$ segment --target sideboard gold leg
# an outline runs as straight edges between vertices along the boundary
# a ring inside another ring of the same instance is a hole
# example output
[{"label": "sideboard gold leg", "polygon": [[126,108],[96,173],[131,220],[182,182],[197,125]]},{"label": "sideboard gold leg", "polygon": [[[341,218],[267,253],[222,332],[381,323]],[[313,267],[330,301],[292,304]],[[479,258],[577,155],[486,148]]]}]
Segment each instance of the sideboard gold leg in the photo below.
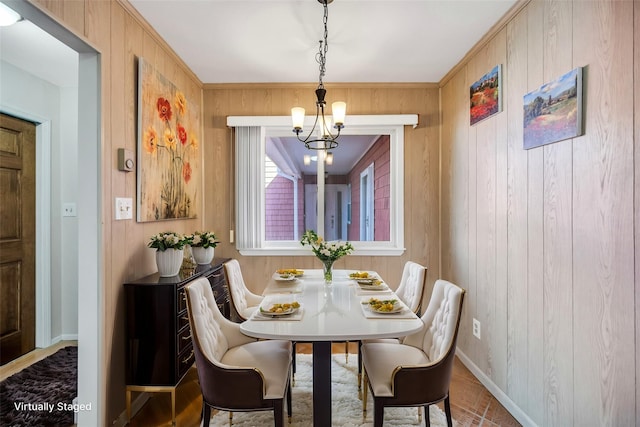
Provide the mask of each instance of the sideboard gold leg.
[{"label": "sideboard gold leg", "polygon": [[176,425],[175,408],[175,392],[176,388],[175,387],[171,389],[170,393],[171,393],[172,413],[172,425],[174,426]]},{"label": "sideboard gold leg", "polygon": [[127,419],[127,423],[130,423],[131,419],[131,391],[128,387],[126,390],[126,405]]}]

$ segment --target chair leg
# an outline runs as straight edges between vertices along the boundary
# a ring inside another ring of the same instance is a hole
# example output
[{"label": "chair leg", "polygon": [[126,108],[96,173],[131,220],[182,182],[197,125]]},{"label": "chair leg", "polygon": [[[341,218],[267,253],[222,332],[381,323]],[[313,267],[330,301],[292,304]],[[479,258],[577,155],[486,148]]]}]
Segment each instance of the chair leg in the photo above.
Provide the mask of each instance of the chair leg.
[{"label": "chair leg", "polygon": [[207,404],[203,402],[203,408],[202,412],[203,424],[202,422],[203,427],[209,427],[210,423],[211,413],[211,409]]},{"label": "chair leg", "polygon": [[231,411],[229,411],[229,426],[232,426],[233,422],[233,412]]},{"label": "chair leg", "polygon": [[374,400],[374,427],[383,427],[384,411],[384,406],[380,403],[375,401],[375,398]]},{"label": "chair leg", "polygon": [[447,421],[447,425],[448,427],[452,427],[452,420],[451,413],[449,396],[447,396],[444,401],[445,411],[445,413]]},{"label": "chair leg", "polygon": [[295,382],[296,364],[296,343],[294,340],[292,343],[292,383],[295,387]]},{"label": "chair leg", "polygon": [[291,381],[289,381],[287,387],[287,408],[288,420],[289,424],[291,423],[292,415],[292,394]]},{"label": "chair leg", "polygon": [[429,406],[431,405],[424,405],[424,409],[425,413],[424,415],[425,421],[425,425],[426,427],[430,427],[430,423]]},{"label": "chair leg", "polygon": [[359,392],[361,390],[362,374],[361,350],[362,342],[358,340],[358,359],[357,363],[358,377],[358,388]]},{"label": "chair leg", "polygon": [[346,341],[345,344],[345,363],[349,364],[348,363],[349,347],[349,341]]},{"label": "chair leg", "polygon": [[366,416],[367,405],[368,389],[368,378],[365,371],[363,378],[364,387],[363,388],[363,396],[362,400],[363,402],[363,416]]},{"label": "chair leg", "polygon": [[274,405],[274,426],[277,427],[284,427],[283,416],[284,416],[283,405],[284,407],[283,402],[282,400],[278,400]]}]

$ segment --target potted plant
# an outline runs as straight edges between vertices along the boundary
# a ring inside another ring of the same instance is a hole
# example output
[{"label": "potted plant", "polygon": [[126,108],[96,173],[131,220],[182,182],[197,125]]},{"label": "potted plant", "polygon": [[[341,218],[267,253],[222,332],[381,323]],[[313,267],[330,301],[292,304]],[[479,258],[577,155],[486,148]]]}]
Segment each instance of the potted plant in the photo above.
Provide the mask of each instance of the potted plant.
[{"label": "potted plant", "polygon": [[210,264],[214,256],[214,249],[219,242],[213,232],[207,231],[197,231],[187,237],[187,243],[190,245],[192,254],[197,264]]},{"label": "potted plant", "polygon": [[330,242],[324,241],[322,237],[317,235],[315,231],[311,230],[307,230],[303,235],[300,242],[303,246],[309,245],[316,257],[322,261],[324,269],[324,275],[325,283],[330,284],[332,281],[332,268],[333,264],[336,260],[352,253],[354,249],[350,242]]},{"label": "potted plant", "polygon": [[163,232],[152,236],[147,246],[156,249],[156,264],[161,277],[170,277],[178,274],[183,260],[183,251],[184,247],[187,242],[185,236],[174,232]]}]

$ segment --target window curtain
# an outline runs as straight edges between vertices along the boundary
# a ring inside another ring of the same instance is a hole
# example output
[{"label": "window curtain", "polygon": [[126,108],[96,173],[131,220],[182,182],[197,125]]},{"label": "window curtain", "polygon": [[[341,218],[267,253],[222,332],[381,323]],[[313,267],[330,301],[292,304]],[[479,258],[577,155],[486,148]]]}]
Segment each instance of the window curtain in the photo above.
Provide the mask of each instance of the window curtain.
[{"label": "window curtain", "polygon": [[261,154],[264,150],[262,146],[264,140],[262,127],[246,126],[235,127],[236,173],[236,246],[237,250],[260,248],[264,225],[260,219],[256,225],[255,220],[261,217],[262,196],[254,197],[262,194],[260,186],[263,185],[264,167],[261,161]]}]

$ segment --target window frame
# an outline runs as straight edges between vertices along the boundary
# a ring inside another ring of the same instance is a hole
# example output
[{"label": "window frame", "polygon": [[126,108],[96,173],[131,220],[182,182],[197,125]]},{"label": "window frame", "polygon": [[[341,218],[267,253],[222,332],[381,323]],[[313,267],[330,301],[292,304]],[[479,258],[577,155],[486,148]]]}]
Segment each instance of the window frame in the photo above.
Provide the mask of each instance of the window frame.
[{"label": "window frame", "polygon": [[[239,146],[240,142],[235,138],[236,171],[235,176],[236,220],[235,224],[236,248],[244,256],[299,256],[312,255],[308,248],[302,247],[298,241],[266,241],[265,236],[265,197],[264,186],[257,182],[264,177],[265,140],[268,135],[287,135],[291,133],[290,116],[228,116],[227,126],[234,128],[237,134],[239,128],[254,128],[252,135],[259,135],[259,141],[254,141],[251,145],[254,151],[246,145]],[[340,133],[345,135],[378,134],[390,135],[391,194],[390,241],[351,241],[355,249],[353,256],[400,256],[405,252],[404,241],[404,126],[409,125],[416,127],[418,123],[418,115],[376,115],[348,116],[348,124]],[[318,180],[318,204],[324,203],[324,180]],[[243,161],[251,171],[251,164],[258,175],[250,177],[244,170]],[[313,118],[306,117],[305,128],[311,129]],[[323,162],[319,162],[318,174],[323,173]],[[255,197],[256,188],[261,190],[259,196]],[[319,235],[323,231],[320,226]]]}]

